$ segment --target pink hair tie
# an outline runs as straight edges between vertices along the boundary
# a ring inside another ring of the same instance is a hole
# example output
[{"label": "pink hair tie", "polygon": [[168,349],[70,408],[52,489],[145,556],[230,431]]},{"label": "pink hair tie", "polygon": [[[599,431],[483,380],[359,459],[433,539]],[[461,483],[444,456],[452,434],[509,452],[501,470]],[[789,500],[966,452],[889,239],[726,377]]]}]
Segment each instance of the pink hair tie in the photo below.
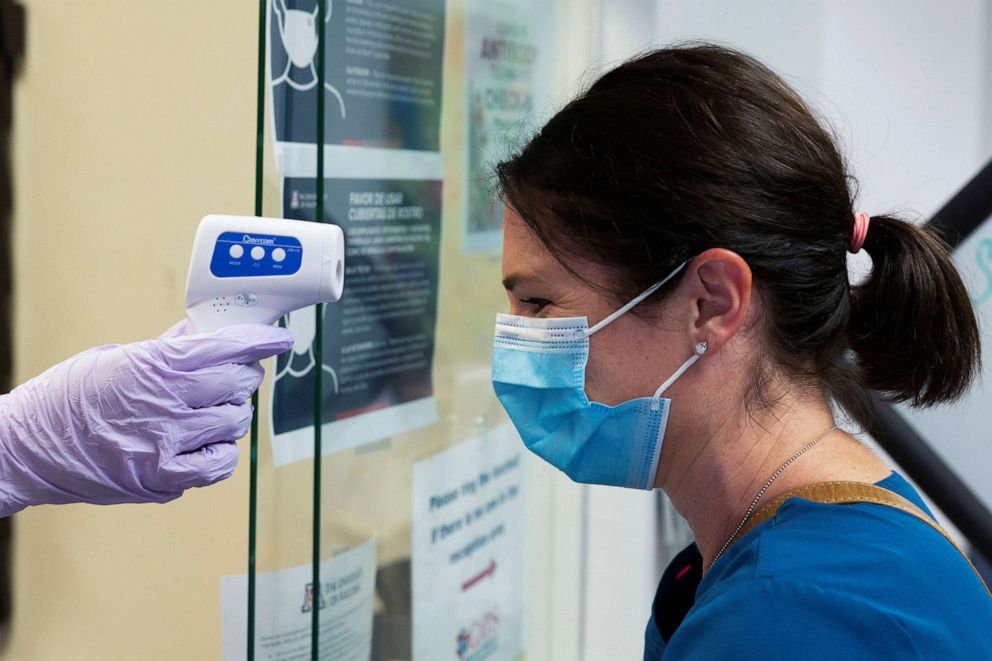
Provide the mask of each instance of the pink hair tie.
[{"label": "pink hair tie", "polygon": [[861,211],[854,214],[854,224],[850,246],[849,250],[852,254],[860,251],[867,235],[870,217],[867,212]]}]

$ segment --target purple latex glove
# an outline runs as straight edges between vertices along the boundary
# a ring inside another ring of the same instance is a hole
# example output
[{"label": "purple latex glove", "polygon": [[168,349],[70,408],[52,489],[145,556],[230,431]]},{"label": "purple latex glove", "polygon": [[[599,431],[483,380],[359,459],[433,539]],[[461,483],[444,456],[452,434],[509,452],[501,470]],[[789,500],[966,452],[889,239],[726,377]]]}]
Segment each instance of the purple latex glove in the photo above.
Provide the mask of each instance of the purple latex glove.
[{"label": "purple latex glove", "polygon": [[229,476],[238,462],[238,448],[233,442],[247,434],[253,408],[246,401],[264,377],[259,360],[291,349],[293,336],[285,329],[258,324],[235,325],[213,333],[189,334],[185,323],[177,324],[157,340],[93,348],[66,360],[0,398],[0,516],[6,516],[32,504],[81,502],[104,504],[131,502],[164,502],[177,498],[187,488],[212,484]]}]

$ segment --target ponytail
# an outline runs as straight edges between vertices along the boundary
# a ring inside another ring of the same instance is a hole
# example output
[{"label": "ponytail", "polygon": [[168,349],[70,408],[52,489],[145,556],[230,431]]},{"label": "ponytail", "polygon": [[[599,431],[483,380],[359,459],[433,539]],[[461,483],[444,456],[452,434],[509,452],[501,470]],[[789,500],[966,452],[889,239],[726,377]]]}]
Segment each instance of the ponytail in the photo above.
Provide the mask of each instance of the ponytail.
[{"label": "ponytail", "polygon": [[873,265],[869,280],[851,290],[850,347],[854,352],[861,382],[895,403],[907,401],[914,406],[926,406],[954,400],[965,392],[979,368],[981,348],[978,325],[969,295],[950,257],[949,247],[931,227],[914,225],[890,216],[873,216],[863,247],[871,257]]}]

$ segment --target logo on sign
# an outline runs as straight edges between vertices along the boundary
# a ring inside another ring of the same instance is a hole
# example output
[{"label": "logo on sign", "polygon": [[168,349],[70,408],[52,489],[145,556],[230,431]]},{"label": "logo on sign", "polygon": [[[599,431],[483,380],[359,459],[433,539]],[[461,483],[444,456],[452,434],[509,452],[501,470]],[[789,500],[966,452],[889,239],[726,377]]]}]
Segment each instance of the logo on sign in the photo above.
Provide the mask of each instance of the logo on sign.
[{"label": "logo on sign", "polygon": [[243,307],[251,307],[257,305],[258,299],[256,295],[250,292],[243,292],[236,295],[236,300],[239,305]]},{"label": "logo on sign", "polygon": [[[312,610],[314,601],[314,590],[313,583],[307,583],[305,586],[305,591],[304,600],[301,609],[301,613],[309,612]],[[321,609],[325,608],[326,604],[321,590],[317,592],[318,604],[318,608]]]},{"label": "logo on sign", "polygon": [[476,619],[467,626],[463,626],[459,631],[456,637],[456,653],[460,661],[481,661],[491,656],[498,648],[498,632],[500,620],[499,615],[493,610],[489,610]]}]

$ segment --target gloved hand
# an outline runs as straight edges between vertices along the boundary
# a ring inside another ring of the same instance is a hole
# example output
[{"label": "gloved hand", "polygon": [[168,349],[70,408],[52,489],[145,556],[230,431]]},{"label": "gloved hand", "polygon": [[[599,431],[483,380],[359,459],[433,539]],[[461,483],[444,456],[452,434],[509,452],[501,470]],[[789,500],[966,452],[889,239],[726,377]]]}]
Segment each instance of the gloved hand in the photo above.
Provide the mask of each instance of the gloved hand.
[{"label": "gloved hand", "polygon": [[264,377],[258,360],[291,349],[294,340],[286,329],[258,324],[235,325],[213,333],[189,334],[183,322],[156,340],[93,348],[66,360],[0,398],[0,516],[6,516],[33,504],[82,502],[105,504],[129,502],[165,502],[179,497],[186,488],[209,485],[231,475],[239,455],[234,441],[246,435],[253,409],[246,401]]}]

